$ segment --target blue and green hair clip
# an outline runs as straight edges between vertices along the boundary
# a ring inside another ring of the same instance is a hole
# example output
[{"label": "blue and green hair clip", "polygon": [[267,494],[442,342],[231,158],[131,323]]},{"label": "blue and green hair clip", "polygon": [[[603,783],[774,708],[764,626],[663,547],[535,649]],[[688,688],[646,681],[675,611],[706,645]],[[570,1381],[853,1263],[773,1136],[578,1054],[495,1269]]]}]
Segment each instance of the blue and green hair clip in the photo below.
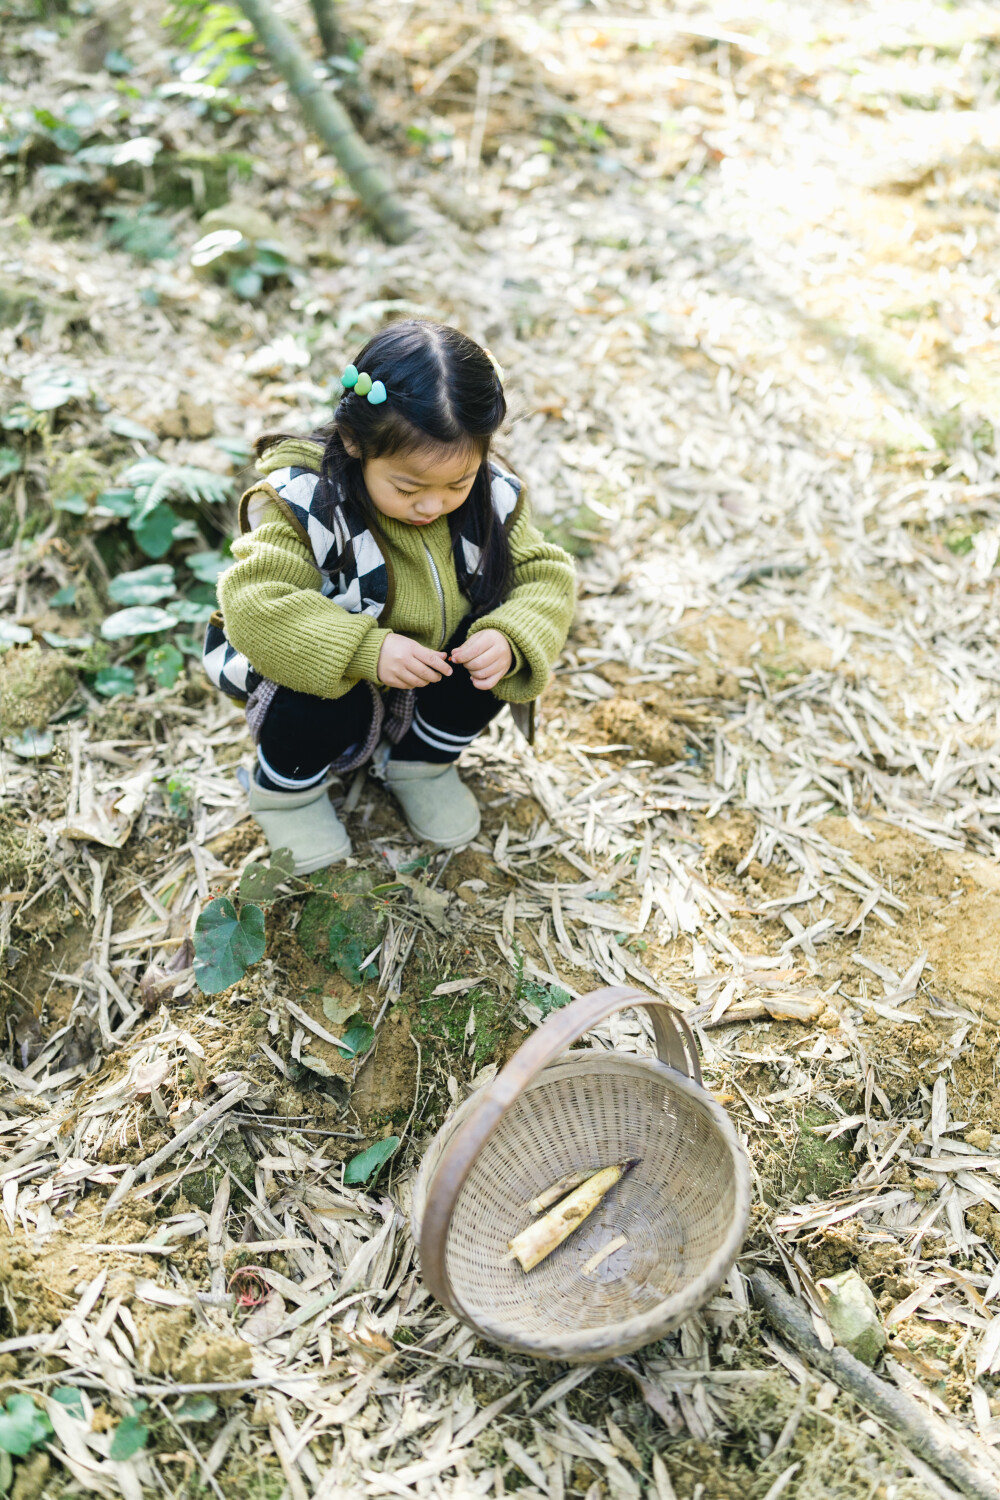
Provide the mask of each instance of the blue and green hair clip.
[{"label": "blue and green hair clip", "polygon": [[341,386],[359,396],[366,396],[370,404],[377,405],[387,401],[387,392],[384,383],[380,380],[373,381],[367,372],[359,372],[354,364],[348,364],[340,378]]}]

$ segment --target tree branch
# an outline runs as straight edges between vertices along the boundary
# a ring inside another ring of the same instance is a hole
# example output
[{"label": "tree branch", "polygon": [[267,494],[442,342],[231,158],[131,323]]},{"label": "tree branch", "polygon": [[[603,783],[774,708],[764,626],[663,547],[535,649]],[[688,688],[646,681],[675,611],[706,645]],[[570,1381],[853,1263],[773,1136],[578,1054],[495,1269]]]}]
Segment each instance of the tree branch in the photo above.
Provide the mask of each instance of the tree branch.
[{"label": "tree branch", "polygon": [[345,49],[345,40],[340,27],[336,0],[311,0],[311,5],[323,52],[325,58],[342,54]]},{"label": "tree branch", "polygon": [[749,1277],[754,1294],[768,1321],[815,1367],[849,1394],[894,1432],[908,1448],[944,1476],[971,1500],[996,1500],[998,1489],[997,1480],[971,1465],[960,1453],[946,1425],[909,1396],[889,1385],[841,1346],[826,1351],[814,1333],[808,1312],[782,1289],[778,1282],[767,1272],[759,1269]]},{"label": "tree branch", "polygon": [[366,209],[385,238],[392,243],[401,243],[413,234],[416,226],[388,177],[365,142],[360,138],[344,108],[315,75],[315,65],[283,20],[274,12],[269,0],[238,0],[240,8],[250,21],[274,64],[297,99],[310,126],[336,157]]}]

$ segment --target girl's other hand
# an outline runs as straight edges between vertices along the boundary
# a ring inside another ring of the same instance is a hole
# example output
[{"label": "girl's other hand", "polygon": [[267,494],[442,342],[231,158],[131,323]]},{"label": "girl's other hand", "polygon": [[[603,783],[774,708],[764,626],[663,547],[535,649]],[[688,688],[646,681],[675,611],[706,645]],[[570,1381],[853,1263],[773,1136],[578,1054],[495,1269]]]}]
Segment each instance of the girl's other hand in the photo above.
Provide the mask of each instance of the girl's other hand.
[{"label": "girl's other hand", "polygon": [[403,635],[391,633],[382,644],[378,660],[377,671],[380,682],[390,687],[402,689],[418,688],[439,680],[443,676],[449,676],[453,674],[444,652],[432,650]]},{"label": "girl's other hand", "polygon": [[483,691],[492,689],[510,670],[513,664],[513,655],[508,641],[499,630],[487,629],[476,633],[451,653],[451,660],[465,665],[468,669],[474,686]]}]

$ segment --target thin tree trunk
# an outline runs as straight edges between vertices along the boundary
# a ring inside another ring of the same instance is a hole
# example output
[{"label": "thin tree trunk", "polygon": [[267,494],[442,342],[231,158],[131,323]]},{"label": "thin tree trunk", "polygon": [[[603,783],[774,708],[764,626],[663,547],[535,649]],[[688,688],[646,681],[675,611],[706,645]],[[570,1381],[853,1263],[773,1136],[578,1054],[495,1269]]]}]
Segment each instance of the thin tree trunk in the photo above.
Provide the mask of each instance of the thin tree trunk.
[{"label": "thin tree trunk", "polygon": [[796,1350],[894,1432],[917,1456],[938,1471],[971,1500],[995,1500],[1000,1490],[995,1478],[972,1466],[958,1450],[946,1426],[908,1395],[885,1382],[841,1346],[826,1351],[815,1334],[807,1311],[785,1291],[767,1271],[759,1270],[749,1276],[756,1299],[768,1321]]},{"label": "thin tree trunk", "polygon": [[307,121],[324,144],[333,152],[366,209],[385,238],[393,243],[401,243],[411,236],[416,226],[388,177],[365,142],[359,137],[342,105],[314,73],[315,65],[283,20],[276,15],[269,0],[238,0],[240,8],[250,21],[273,62],[298,100]]},{"label": "thin tree trunk", "polygon": [[317,29],[325,58],[341,54],[345,47],[345,40],[339,24],[337,0],[310,0]]}]

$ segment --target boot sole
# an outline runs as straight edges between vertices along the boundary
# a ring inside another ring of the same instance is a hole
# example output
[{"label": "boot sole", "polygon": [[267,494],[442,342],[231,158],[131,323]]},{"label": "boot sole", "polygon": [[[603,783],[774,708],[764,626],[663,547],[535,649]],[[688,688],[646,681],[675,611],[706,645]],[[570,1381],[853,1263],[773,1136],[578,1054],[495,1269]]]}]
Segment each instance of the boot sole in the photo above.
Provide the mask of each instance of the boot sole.
[{"label": "boot sole", "polygon": [[459,836],[455,836],[445,839],[421,831],[407,819],[407,824],[413,836],[421,842],[429,844],[438,849],[453,849],[462,847],[472,842],[481,830],[481,820],[473,828]]},{"label": "boot sole", "polygon": [[294,870],[294,875],[307,875],[350,858],[353,852],[352,844],[348,844],[344,849],[331,855],[327,854],[295,865]]}]

